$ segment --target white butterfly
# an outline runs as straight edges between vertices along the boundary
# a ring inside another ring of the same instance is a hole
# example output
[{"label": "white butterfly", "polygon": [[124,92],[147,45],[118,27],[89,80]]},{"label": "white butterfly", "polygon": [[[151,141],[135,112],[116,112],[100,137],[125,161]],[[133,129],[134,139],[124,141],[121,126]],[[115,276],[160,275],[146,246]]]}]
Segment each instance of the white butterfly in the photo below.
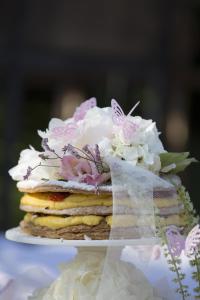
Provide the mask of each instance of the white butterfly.
[{"label": "white butterfly", "polygon": [[112,115],[113,123],[118,126],[122,128],[123,134],[125,139],[128,140],[133,137],[134,134],[138,126],[131,120],[129,118],[140,102],[137,102],[128,114],[127,117],[124,113],[122,109],[116,100],[112,99],[111,102],[112,111]]},{"label": "white butterfly", "polygon": [[186,239],[185,244],[185,252],[187,256],[188,256],[192,255],[198,251],[198,248],[200,244],[200,228],[198,223],[192,230],[191,230]]},{"label": "white butterfly", "polygon": [[180,256],[183,249],[187,256],[189,256],[194,255],[198,250],[199,245],[200,247],[200,227],[198,223],[192,230],[191,230],[186,238],[180,234],[180,229],[173,225],[168,228],[166,232],[166,235],[168,244],[168,248],[171,253],[175,256]]}]

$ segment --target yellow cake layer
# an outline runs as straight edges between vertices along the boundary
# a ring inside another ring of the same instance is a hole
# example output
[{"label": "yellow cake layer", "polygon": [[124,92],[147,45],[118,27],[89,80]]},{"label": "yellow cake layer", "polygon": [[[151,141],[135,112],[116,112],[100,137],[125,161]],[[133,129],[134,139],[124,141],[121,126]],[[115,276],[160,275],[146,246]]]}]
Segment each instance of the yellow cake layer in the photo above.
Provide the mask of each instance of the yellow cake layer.
[{"label": "yellow cake layer", "polygon": [[36,194],[25,194],[21,199],[21,205],[26,205],[40,207],[44,207],[42,208],[48,207],[48,209],[53,209],[57,210],[64,209],[81,207],[96,206],[112,206],[112,196],[108,195],[100,195],[102,196],[87,194],[71,194],[61,201],[55,201],[49,200],[49,199],[48,195],[45,199],[45,195],[41,195],[47,193],[38,193]]},{"label": "yellow cake layer", "polygon": [[34,224],[35,225],[48,227],[53,229],[57,229],[71,226],[80,225],[85,225],[94,226],[99,224],[103,218],[102,216],[95,216],[91,215],[87,216],[76,216],[70,217],[50,216],[41,216],[35,217],[37,216],[27,213],[29,214],[26,214],[24,219],[26,222],[30,222]]},{"label": "yellow cake layer", "polygon": [[[61,201],[55,201],[49,200],[49,193],[36,193],[32,194],[25,194],[21,199],[21,205],[52,209],[57,210],[72,208],[84,207],[93,206],[112,206],[112,195],[108,195],[82,194],[71,194]],[[177,206],[178,202],[176,198],[154,198],[155,205],[159,208]],[[117,202],[119,206],[120,205],[127,205],[126,200],[122,200]]]},{"label": "yellow cake layer", "polygon": [[[123,216],[118,215],[120,216],[108,216],[105,218],[108,225],[111,226],[111,225],[115,227],[119,226],[121,227],[126,226],[124,227],[133,226],[156,226],[154,217],[146,216],[140,217],[142,216],[131,216],[125,215],[127,216],[121,215]],[[160,225],[165,226],[173,225],[182,226],[186,225],[187,220],[185,216],[183,215],[179,215],[175,214],[170,216],[164,217],[160,217],[159,219],[160,221]]]},{"label": "yellow cake layer", "polygon": [[[137,226],[149,226],[154,225],[152,219],[148,216],[144,216],[143,220],[141,217],[133,216],[125,215],[127,216],[115,216],[114,218],[111,216],[104,217],[91,215],[87,216],[72,216],[68,217],[56,216],[39,216],[29,213],[27,213],[24,218],[25,222],[30,222],[37,226],[44,226],[53,229],[57,229],[77,225],[87,225],[91,226],[98,225],[104,219],[109,226],[113,225],[114,226],[119,227],[118,226],[122,227]],[[186,219],[184,215],[180,216],[178,215],[174,215],[166,218],[160,218],[161,222],[161,225],[166,226],[171,225],[184,226],[186,223]]]}]

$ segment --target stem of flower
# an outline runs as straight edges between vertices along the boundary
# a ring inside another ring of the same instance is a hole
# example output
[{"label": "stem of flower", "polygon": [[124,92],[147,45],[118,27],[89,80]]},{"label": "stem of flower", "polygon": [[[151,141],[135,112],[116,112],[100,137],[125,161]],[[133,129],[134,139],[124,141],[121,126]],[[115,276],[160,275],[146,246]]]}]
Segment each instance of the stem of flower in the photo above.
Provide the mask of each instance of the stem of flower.
[{"label": "stem of flower", "polygon": [[95,160],[94,156],[93,156],[91,152],[92,159],[86,152],[85,152],[78,148],[73,146],[74,148],[78,150],[85,155],[85,157],[79,154],[80,158],[87,160],[95,164],[97,169],[99,173],[101,173],[99,169],[101,168],[101,163]]},{"label": "stem of flower", "polygon": [[51,152],[55,154],[57,158],[62,159],[62,157],[58,155],[55,151]]},{"label": "stem of flower", "polygon": [[46,167],[52,167],[59,168],[59,166],[48,165],[44,165],[41,164],[37,166],[40,167],[38,166]]},{"label": "stem of flower", "polygon": [[[197,251],[195,254],[195,259],[194,259],[197,272],[197,275],[198,287],[200,291],[200,272],[199,257]],[[200,296],[199,294],[198,296]]]},{"label": "stem of flower", "polygon": [[174,266],[175,272],[177,276],[179,286],[180,290],[180,294],[182,295],[182,299],[185,300],[186,300],[184,289],[182,283],[182,281],[180,277],[179,271],[177,267],[176,260],[175,262],[174,255],[170,252],[172,251],[169,251],[171,258],[172,261]]},{"label": "stem of flower", "polygon": [[[181,264],[181,260],[176,259],[176,258],[173,254],[171,249],[168,243],[168,240],[166,234],[166,230],[161,224],[159,216],[157,219],[158,230],[159,228],[158,234],[161,238],[162,239],[162,243],[165,255],[165,256],[169,265],[169,266],[173,266],[169,269],[176,274],[176,278],[174,280],[179,286],[179,288],[177,290],[178,293],[182,295],[182,300],[186,300],[190,295],[188,292],[188,286],[184,285],[183,286],[182,280],[184,279],[185,275],[186,274],[179,273],[179,270],[181,270],[179,266]],[[169,261],[167,258],[170,257]]]},{"label": "stem of flower", "polygon": [[[74,148],[82,153],[86,156],[87,156],[88,160],[93,161],[89,155],[87,153],[80,149],[74,146],[72,147]],[[81,158],[86,159],[85,157],[80,156]]]}]

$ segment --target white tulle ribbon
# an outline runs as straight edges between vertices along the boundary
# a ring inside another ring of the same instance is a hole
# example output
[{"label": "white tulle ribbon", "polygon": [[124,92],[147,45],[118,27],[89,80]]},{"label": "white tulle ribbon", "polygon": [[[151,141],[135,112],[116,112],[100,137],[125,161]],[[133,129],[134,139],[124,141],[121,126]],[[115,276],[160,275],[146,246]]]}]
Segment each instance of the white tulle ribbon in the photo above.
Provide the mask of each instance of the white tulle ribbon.
[{"label": "white tulle ribbon", "polygon": [[[108,293],[102,293],[105,289],[108,283],[108,278],[113,275],[110,271],[113,264],[118,263],[122,255],[123,249],[118,247],[108,247],[107,252],[102,270],[101,279],[96,297],[97,300],[102,300],[108,297],[111,299],[136,299],[144,300],[149,299],[155,300],[159,299],[171,300],[176,299],[176,295],[172,288],[168,288],[169,299],[165,290],[165,295],[161,295],[160,291],[154,288],[154,282],[160,280],[165,281],[165,285],[169,286],[164,273],[153,281],[154,273],[156,276],[156,271],[151,263],[153,250],[160,246],[158,238],[156,236],[156,210],[154,202],[154,197],[164,194],[175,192],[174,186],[170,183],[149,171],[137,166],[133,166],[129,163],[124,161],[116,161],[111,160],[109,163],[111,171],[113,199],[113,210],[112,223],[110,235],[110,239],[123,239],[126,245],[126,240],[135,240],[136,246],[129,246],[129,253],[134,252],[134,258],[130,259],[131,265],[122,268],[116,288],[120,297],[114,298]],[[151,273],[152,279],[151,283],[147,279],[146,270]],[[128,273],[124,272],[124,268]],[[129,266],[130,270],[128,271]]]}]

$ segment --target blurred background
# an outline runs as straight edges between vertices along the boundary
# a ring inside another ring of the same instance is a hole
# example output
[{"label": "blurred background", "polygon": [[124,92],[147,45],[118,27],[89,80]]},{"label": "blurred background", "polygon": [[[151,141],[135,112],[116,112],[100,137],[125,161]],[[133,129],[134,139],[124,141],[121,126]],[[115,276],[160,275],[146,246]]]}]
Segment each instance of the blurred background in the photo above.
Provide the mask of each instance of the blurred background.
[{"label": "blurred background", "polygon": [[[37,135],[37,129],[45,130],[51,117],[59,117],[64,119],[71,116],[76,106],[86,99],[93,96],[97,97],[99,107],[110,106],[111,97],[116,99],[127,113],[137,101],[142,101],[136,112],[146,118],[151,118],[157,121],[157,125],[162,134],[162,140],[169,151],[190,151],[193,156],[200,160],[200,140],[199,136],[200,106],[200,0],[134,1],[130,0],[72,1],[63,0],[55,1],[48,0],[39,1],[22,0],[10,1],[0,1],[0,231],[17,225],[22,217],[18,207],[20,195],[17,190],[15,184],[8,175],[8,169],[17,164],[20,151],[30,145],[40,149],[40,139]],[[199,198],[199,189],[200,167],[195,165],[189,168],[183,176],[183,180],[189,191],[196,208],[200,213]]]}]

